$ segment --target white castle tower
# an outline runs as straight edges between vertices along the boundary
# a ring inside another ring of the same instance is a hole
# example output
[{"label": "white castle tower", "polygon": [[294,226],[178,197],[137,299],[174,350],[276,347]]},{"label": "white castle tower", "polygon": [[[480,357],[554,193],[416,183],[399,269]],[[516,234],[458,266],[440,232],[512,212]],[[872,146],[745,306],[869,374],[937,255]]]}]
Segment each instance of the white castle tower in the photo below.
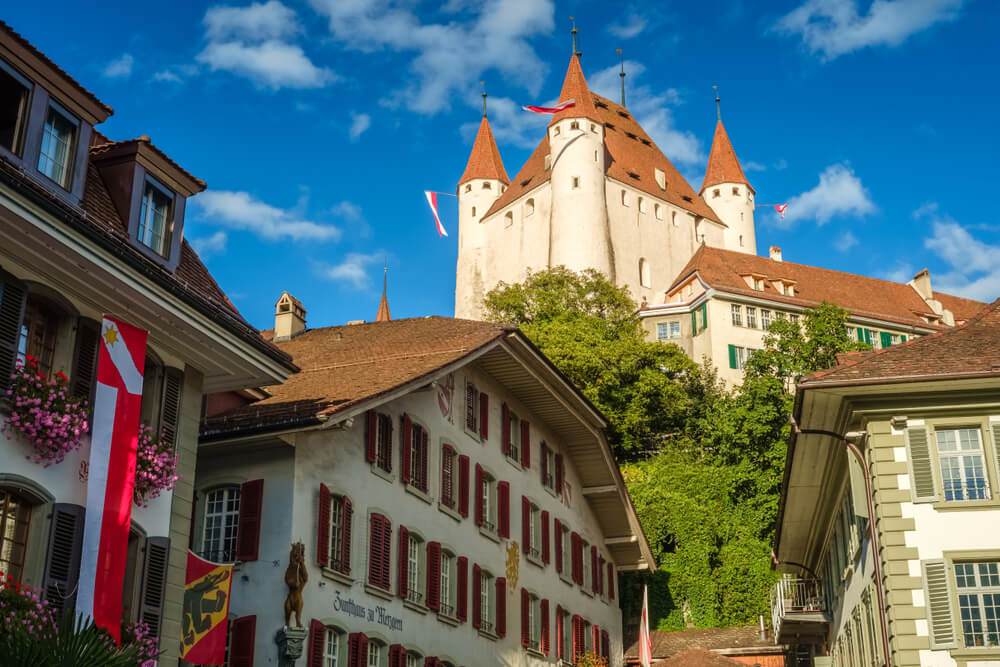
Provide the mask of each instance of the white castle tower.
[{"label": "white castle tower", "polygon": [[[727,226],[725,233],[725,248],[756,255],[756,242],[754,222],[755,192],[746,178],[727,134],[719,113],[712,147],[700,195],[712,208]],[[717,106],[720,100],[717,96],[716,100]]]}]

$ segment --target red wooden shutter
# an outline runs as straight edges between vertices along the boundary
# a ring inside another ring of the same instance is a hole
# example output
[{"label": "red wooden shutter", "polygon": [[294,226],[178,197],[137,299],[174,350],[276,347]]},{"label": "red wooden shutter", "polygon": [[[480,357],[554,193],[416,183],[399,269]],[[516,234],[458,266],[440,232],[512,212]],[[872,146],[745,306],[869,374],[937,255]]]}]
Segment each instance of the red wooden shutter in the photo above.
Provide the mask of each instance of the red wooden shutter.
[{"label": "red wooden shutter", "polygon": [[411,444],[412,422],[408,415],[404,414],[402,420],[401,457],[401,469],[400,476],[403,483],[410,483],[411,449]]},{"label": "red wooden shutter", "polygon": [[402,645],[398,644],[394,644],[389,647],[389,667],[406,667],[402,657],[403,651]]},{"label": "red wooden shutter", "polygon": [[592,644],[594,648],[594,653],[598,654],[600,647],[600,626],[596,625],[592,625]]},{"label": "red wooden shutter", "polygon": [[606,631],[601,631],[601,655],[606,658],[610,658],[610,648],[609,633]]},{"label": "red wooden shutter", "polygon": [[457,558],[457,593],[456,616],[459,621],[464,622],[467,620],[468,602],[468,560],[465,556]]},{"label": "red wooden shutter", "polygon": [[484,440],[488,440],[489,420],[489,399],[487,393],[480,393],[480,416],[479,429],[480,437]]},{"label": "red wooden shutter", "polygon": [[381,552],[382,545],[381,532],[381,523],[378,514],[373,514],[370,516],[369,537],[369,583],[376,586],[380,585],[381,579],[380,569],[382,561]]},{"label": "red wooden shutter", "polygon": [[546,655],[550,655],[550,639],[549,616],[549,600],[543,599],[540,603],[540,618],[541,628],[540,637],[541,651]]},{"label": "red wooden shutter", "polygon": [[329,562],[330,537],[329,533],[330,527],[331,494],[328,488],[325,484],[320,484],[317,524],[317,564],[323,567],[328,566]]},{"label": "red wooden shutter", "polygon": [[498,533],[500,537],[506,538],[510,538],[510,505],[509,482],[498,482],[497,487],[498,509]]},{"label": "red wooden shutter", "polygon": [[484,488],[484,479],[482,467],[477,462],[475,469],[475,487],[476,491],[475,504],[475,522],[477,526],[482,526],[484,522],[484,508],[483,504]]},{"label": "red wooden shutter", "polygon": [[348,667],[366,667],[367,663],[367,637],[361,633],[353,633],[349,635],[348,644]]},{"label": "red wooden shutter", "polygon": [[554,621],[555,621],[556,635],[556,643],[557,653],[556,658],[564,660],[568,657],[563,655],[563,647],[564,625],[563,619],[564,615],[561,605],[557,605]]},{"label": "red wooden shutter", "polygon": [[555,474],[555,489],[557,494],[562,494],[564,477],[564,469],[563,458],[561,454],[556,454],[555,459],[555,465],[556,469]]},{"label": "red wooden shutter", "polygon": [[468,517],[469,513],[469,474],[470,462],[469,457],[464,455],[459,457],[458,462],[458,504],[459,512],[462,517]]},{"label": "red wooden shutter", "polygon": [[398,555],[398,594],[400,598],[406,599],[408,592],[408,552],[409,542],[408,531],[405,526],[400,525],[399,530]]},{"label": "red wooden shutter", "polygon": [[531,512],[531,507],[530,502],[526,496],[522,496],[522,534],[523,550],[525,554],[529,554],[531,546],[530,516]]},{"label": "red wooden shutter", "polygon": [[237,535],[236,560],[245,562],[257,560],[259,552],[259,543],[261,528],[262,497],[264,480],[258,479],[241,484],[240,502]]},{"label": "red wooden shutter", "polygon": [[541,514],[541,537],[542,541],[541,548],[541,555],[543,563],[548,564],[550,561],[550,544],[549,521],[549,512],[544,510]]},{"label": "red wooden shutter", "polygon": [[541,462],[540,466],[542,485],[547,486],[546,482],[548,473],[548,461],[547,456],[549,449],[546,442],[542,440],[541,449]]},{"label": "red wooden shutter", "polygon": [[603,556],[598,556],[598,577],[597,582],[598,590],[598,594],[603,595],[604,591],[604,568],[605,562]]},{"label": "red wooden shutter", "polygon": [[563,569],[562,536],[562,525],[560,519],[554,519],[554,534],[555,556],[556,572],[562,573]]},{"label": "red wooden shutter", "polygon": [[526,588],[522,587],[521,592],[521,646],[528,647],[530,643],[530,631],[529,616],[530,596]]},{"label": "red wooden shutter", "polygon": [[368,410],[366,414],[365,453],[366,461],[373,464],[376,460],[378,424],[378,414],[373,410]]},{"label": "red wooden shutter", "polygon": [[496,622],[495,626],[497,636],[502,638],[506,636],[506,579],[503,577],[498,577],[495,582],[496,586]]},{"label": "red wooden shutter", "polygon": [[455,505],[454,482],[454,449],[449,445],[444,445],[442,448],[441,466],[442,464],[441,477],[441,500],[443,504],[453,509]]},{"label": "red wooden shutter", "polygon": [[381,570],[383,575],[382,586],[387,592],[390,588],[391,570],[391,521],[383,515],[382,520],[383,524],[382,537],[382,547],[381,551],[383,560]]},{"label": "red wooden shutter", "polygon": [[252,615],[238,618],[233,621],[230,630],[230,667],[254,667],[254,652],[256,617]]},{"label": "red wooden shutter", "polygon": [[530,423],[526,420],[521,420],[521,463],[523,467],[530,468],[531,455],[530,434]]},{"label": "red wooden shutter", "polygon": [[481,569],[478,564],[474,564],[473,569],[473,584],[471,593],[472,601],[472,608],[473,615],[472,624],[474,628],[480,628],[482,623],[481,595],[482,585],[482,574]]},{"label": "red wooden shutter", "polygon": [[579,615],[574,615],[572,618],[572,626],[573,662],[576,663],[583,653],[583,633],[582,620]]},{"label": "red wooden shutter", "polygon": [[440,542],[429,542],[427,549],[427,562],[426,603],[428,608],[434,611],[440,611],[440,594],[441,560],[442,554]]},{"label": "red wooden shutter", "polygon": [[353,509],[351,500],[345,496],[343,499],[342,522],[341,552],[340,557],[340,571],[345,574],[350,574],[351,566],[351,548],[352,526],[352,519]]},{"label": "red wooden shutter", "polygon": [[503,451],[505,455],[509,455],[510,451],[511,443],[510,420],[509,415],[509,409],[506,403],[502,403],[502,441]]},{"label": "red wooden shutter", "polygon": [[421,437],[420,444],[420,478],[418,486],[424,492],[428,492],[428,469],[429,453],[428,432],[421,427],[420,432]]},{"label": "red wooden shutter", "polygon": [[613,563],[609,562],[608,561],[607,566],[608,594],[610,599],[613,600],[615,599],[615,571]]},{"label": "red wooden shutter", "polygon": [[592,592],[598,593],[598,583],[599,571],[597,551],[596,546],[591,546],[590,554],[591,562],[591,582]]},{"label": "red wooden shutter", "polygon": [[307,663],[307,667],[323,667],[323,653],[326,629],[324,624],[318,620],[314,619],[310,621],[309,632],[309,643]]}]

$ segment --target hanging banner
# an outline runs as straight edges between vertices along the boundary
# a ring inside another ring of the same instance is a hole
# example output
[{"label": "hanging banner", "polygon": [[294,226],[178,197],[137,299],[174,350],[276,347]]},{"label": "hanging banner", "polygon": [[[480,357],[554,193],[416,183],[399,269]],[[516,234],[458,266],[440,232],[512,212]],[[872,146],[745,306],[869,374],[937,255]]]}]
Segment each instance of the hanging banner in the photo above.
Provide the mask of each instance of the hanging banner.
[{"label": "hanging banner", "polygon": [[229,609],[233,568],[233,564],[220,564],[205,560],[189,551],[187,559],[180,653],[182,659],[194,665],[205,666],[224,666],[227,638]]}]

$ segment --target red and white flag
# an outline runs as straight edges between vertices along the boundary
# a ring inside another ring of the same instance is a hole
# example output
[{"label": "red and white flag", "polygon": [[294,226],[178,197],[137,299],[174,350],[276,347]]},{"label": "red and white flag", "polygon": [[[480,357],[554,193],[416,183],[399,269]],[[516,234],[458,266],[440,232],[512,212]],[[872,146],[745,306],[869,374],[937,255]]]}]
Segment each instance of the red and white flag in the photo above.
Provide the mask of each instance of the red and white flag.
[{"label": "red and white flag", "polygon": [[90,449],[86,511],[76,608],[77,612],[92,617],[97,625],[107,630],[116,642],[120,642],[122,603],[122,584],[126,567],[127,547],[134,487],[147,332],[105,315],[102,325]]},{"label": "red and white flag", "polygon": [[786,204],[776,205],[774,207],[776,211],[780,214],[780,219],[784,219],[785,212],[788,206],[787,202]]},{"label": "red and white flag", "polygon": [[563,102],[554,107],[545,107],[529,105],[523,106],[522,109],[538,114],[553,114],[569,108],[575,107],[575,100],[571,99]]},{"label": "red and white flag", "polygon": [[639,632],[639,662],[642,667],[650,667],[652,660],[652,646],[649,631],[649,622],[647,588],[648,587],[644,586],[643,602]]},{"label": "red and white flag", "polygon": [[429,191],[425,191],[425,195],[432,211],[436,224],[439,237],[448,235],[439,218],[437,202],[437,192]]}]

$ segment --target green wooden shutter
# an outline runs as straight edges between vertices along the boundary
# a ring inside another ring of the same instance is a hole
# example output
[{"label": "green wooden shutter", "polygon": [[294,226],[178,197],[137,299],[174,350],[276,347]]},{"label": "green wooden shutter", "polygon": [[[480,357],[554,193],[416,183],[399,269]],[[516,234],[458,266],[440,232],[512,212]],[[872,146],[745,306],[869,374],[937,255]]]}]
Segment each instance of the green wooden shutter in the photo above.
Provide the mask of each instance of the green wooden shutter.
[{"label": "green wooden shutter", "polygon": [[23,320],[26,292],[22,283],[0,269],[0,395],[6,395],[17,352],[17,346]]},{"label": "green wooden shutter", "polygon": [[696,311],[691,311],[691,321],[692,337],[696,335],[698,330],[697,327],[697,315]]},{"label": "green wooden shutter", "polygon": [[865,477],[868,473],[862,466],[855,455],[849,452],[847,456],[849,465],[851,498],[853,507],[853,512],[856,517],[861,517],[868,518],[869,514],[868,509],[868,498]]},{"label": "green wooden shutter", "polygon": [[733,344],[728,345],[729,359],[729,365],[731,369],[737,369],[738,367],[736,355],[736,348]]},{"label": "green wooden shutter", "polygon": [[866,328],[863,329],[864,335],[864,343],[871,345],[872,339],[872,330]]},{"label": "green wooden shutter", "polygon": [[857,327],[856,329],[857,339],[860,343],[864,341],[864,337],[863,328],[861,327]]},{"label": "green wooden shutter", "polygon": [[906,335],[901,335],[900,338],[902,343],[904,343],[908,340],[907,339]]},{"label": "green wooden shutter", "polygon": [[707,302],[703,303],[701,308],[702,318],[702,329],[706,329],[708,324],[707,315]]},{"label": "green wooden shutter", "polygon": [[935,487],[933,465],[930,449],[929,435],[926,427],[920,426],[906,429],[906,441],[910,460],[911,484],[914,502],[932,502],[938,499]]},{"label": "green wooden shutter", "polygon": [[891,334],[884,332],[880,332],[880,340],[882,348],[887,348],[892,345]]},{"label": "green wooden shutter", "polygon": [[943,649],[952,648],[956,646],[948,573],[945,561],[940,559],[923,561],[922,565],[930,634],[931,649]]}]

